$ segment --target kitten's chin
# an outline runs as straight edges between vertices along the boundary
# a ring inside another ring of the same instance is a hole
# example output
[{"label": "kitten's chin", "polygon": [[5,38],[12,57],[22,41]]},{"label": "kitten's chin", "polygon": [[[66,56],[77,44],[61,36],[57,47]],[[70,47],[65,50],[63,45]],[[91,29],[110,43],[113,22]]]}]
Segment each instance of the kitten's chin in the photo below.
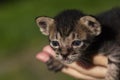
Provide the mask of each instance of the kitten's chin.
[{"label": "kitten's chin", "polygon": [[74,59],[76,60],[67,59],[67,60],[62,59],[61,62],[66,64],[70,64],[78,60]]},{"label": "kitten's chin", "polygon": [[77,54],[74,54],[76,55],[70,55],[66,58],[64,58],[60,55],[55,57],[57,58],[57,59],[63,63],[68,64],[70,64],[79,60],[79,56],[81,55]]},{"label": "kitten's chin", "polygon": [[62,60],[62,63],[69,64],[73,63],[75,61],[66,60]]}]

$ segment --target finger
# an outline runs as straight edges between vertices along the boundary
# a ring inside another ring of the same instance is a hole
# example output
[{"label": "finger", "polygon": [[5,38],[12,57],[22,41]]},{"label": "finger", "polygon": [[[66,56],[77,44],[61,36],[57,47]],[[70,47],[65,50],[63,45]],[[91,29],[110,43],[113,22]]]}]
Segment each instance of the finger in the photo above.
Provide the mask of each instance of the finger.
[{"label": "finger", "polygon": [[45,63],[46,62],[50,59],[50,55],[48,53],[44,52],[41,52],[37,54],[36,57],[37,59]]},{"label": "finger", "polygon": [[97,55],[93,57],[93,62],[95,65],[99,65],[107,67],[107,63],[108,63],[107,57],[106,57],[102,55]]},{"label": "finger", "polygon": [[52,56],[55,57],[55,53],[53,49],[48,45],[44,47],[43,50],[45,52],[46,52]]},{"label": "finger", "polygon": [[[97,78],[83,74],[77,71],[76,70],[69,67],[65,68],[64,68],[60,71],[75,78],[85,80],[98,80],[98,78]],[[100,78],[99,77],[99,79],[100,79]]]},{"label": "finger", "polygon": [[71,64],[65,64],[68,66],[80,72],[81,73],[91,76],[100,78],[104,78],[107,71],[108,70],[104,67],[98,66],[92,67],[94,68],[87,69],[82,67],[76,63],[75,62]]}]

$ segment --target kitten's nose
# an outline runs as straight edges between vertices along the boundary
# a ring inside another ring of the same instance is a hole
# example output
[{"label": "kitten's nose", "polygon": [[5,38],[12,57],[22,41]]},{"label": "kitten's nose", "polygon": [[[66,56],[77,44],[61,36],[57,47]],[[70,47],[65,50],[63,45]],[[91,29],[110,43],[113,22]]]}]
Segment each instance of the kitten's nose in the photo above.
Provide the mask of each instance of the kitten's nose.
[{"label": "kitten's nose", "polygon": [[71,48],[66,48],[68,49],[64,48],[63,47],[61,54],[61,55],[65,60],[69,54],[70,54],[73,49]]},{"label": "kitten's nose", "polygon": [[63,59],[67,59],[68,53],[64,54],[61,54],[63,58]]}]

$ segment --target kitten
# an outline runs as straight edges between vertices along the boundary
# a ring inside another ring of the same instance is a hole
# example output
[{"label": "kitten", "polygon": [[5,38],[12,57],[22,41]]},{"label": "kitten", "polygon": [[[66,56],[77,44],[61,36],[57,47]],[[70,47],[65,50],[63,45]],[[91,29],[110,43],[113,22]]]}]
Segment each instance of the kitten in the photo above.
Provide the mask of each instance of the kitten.
[{"label": "kitten", "polygon": [[[47,17],[38,17],[36,20],[37,25],[39,26],[40,30],[43,34],[48,36],[49,38],[50,45],[56,53],[56,57],[59,61],[52,59],[47,62],[48,68],[53,69],[51,70],[58,71],[65,66],[61,63],[69,63],[69,64],[75,61],[78,61],[89,64],[92,64],[92,57],[97,54],[100,54],[104,56],[108,57],[108,70],[106,76],[104,80],[120,80],[120,8],[115,8],[113,9],[108,11],[101,14],[94,16],[96,17],[90,16],[85,14],[80,11],[76,10],[66,10],[62,12],[53,18]],[[53,66],[52,68],[50,67],[52,64]]]}]

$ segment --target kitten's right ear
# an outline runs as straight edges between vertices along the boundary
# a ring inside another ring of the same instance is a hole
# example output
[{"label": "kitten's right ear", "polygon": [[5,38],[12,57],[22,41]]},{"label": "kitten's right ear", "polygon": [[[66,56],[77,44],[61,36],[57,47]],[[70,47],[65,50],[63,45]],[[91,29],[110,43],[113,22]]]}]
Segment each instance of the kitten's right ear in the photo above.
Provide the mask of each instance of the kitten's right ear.
[{"label": "kitten's right ear", "polygon": [[97,36],[101,34],[101,26],[98,20],[92,16],[84,16],[80,18],[80,21],[81,25],[82,25],[87,28],[90,32],[90,34],[95,35],[93,36]]},{"label": "kitten's right ear", "polygon": [[53,25],[54,21],[54,19],[49,17],[38,17],[37,19],[36,17],[36,22],[39,27],[41,32],[45,35],[49,35],[49,30],[51,25]]}]

